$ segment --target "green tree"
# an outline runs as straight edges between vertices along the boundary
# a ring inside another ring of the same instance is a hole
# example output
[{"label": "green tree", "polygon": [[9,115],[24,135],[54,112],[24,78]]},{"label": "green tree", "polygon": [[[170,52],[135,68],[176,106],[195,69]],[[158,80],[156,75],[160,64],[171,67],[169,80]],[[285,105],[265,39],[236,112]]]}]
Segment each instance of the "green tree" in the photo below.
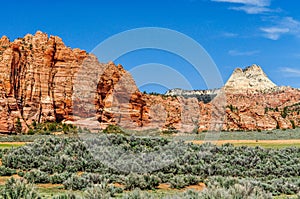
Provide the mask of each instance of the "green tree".
[{"label": "green tree", "polygon": [[17,118],[17,120],[15,124],[15,132],[18,134],[22,133],[22,125],[20,119],[21,118]]}]

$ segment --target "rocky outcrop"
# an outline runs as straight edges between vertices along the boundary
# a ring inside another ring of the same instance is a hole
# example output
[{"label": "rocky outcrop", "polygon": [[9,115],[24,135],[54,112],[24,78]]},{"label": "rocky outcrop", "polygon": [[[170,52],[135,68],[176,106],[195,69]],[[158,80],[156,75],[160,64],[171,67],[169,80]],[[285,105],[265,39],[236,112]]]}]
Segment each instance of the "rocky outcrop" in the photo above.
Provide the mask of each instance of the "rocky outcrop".
[{"label": "rocky outcrop", "polygon": [[[48,35],[39,31],[34,35],[27,35],[12,42],[5,36],[0,39],[0,87],[1,91],[0,100],[0,132],[4,133],[13,132],[19,117],[25,132],[32,122],[60,121],[79,124],[97,130],[111,124],[118,124],[130,128],[163,128],[174,127],[182,130],[187,129],[188,124],[197,125],[197,118],[190,118],[187,112],[195,111],[191,116],[198,115],[198,101],[190,99],[142,94],[137,88],[131,76],[121,65],[117,66],[113,63],[104,64],[99,62],[96,57],[81,50],[67,48],[59,37]],[[180,118],[183,111],[184,118]]]},{"label": "rocky outcrop", "polygon": [[33,121],[40,122],[52,121],[74,123],[95,130],[103,128],[110,124],[117,124],[130,129],[148,129],[157,128],[164,129],[169,128],[187,132],[209,130],[247,130],[260,129],[291,128],[296,125],[300,125],[300,90],[287,87],[276,87],[266,76],[259,66],[254,65],[244,70],[237,69],[222,89],[202,91],[186,91],[178,89],[171,90],[165,95],[149,95],[140,92],[130,74],[120,65],[99,62],[95,56],[79,49],[67,48],[60,38],[56,36],[49,36],[39,31],[34,35],[28,35],[11,42],[4,35],[0,40],[0,133],[14,132],[18,117],[22,123],[23,131],[27,130]]},{"label": "rocky outcrop", "polygon": [[278,128],[282,129],[293,128],[294,125],[299,127],[300,123],[300,110],[298,105],[300,101],[300,90],[292,88],[286,87],[284,88],[280,88],[273,90],[273,89],[269,92],[252,92],[254,93],[249,92],[236,94],[230,93],[226,94],[227,103],[226,112],[226,119],[224,129],[227,130],[254,130],[258,129],[265,130],[269,130]]},{"label": "rocky outcrop", "polygon": [[226,119],[224,129],[227,130],[258,130],[256,129],[268,130],[278,128],[284,129],[288,128],[292,128],[300,125],[298,110],[289,110],[289,107],[300,102],[300,90],[287,87],[278,87],[269,79],[260,66],[253,65],[243,69],[237,68],[226,83],[224,87],[226,94],[227,107],[226,112]]},{"label": "rocky outcrop", "polygon": [[206,124],[215,120],[210,117],[211,108],[209,102],[223,90],[226,97],[221,99],[226,101],[226,112],[222,127],[223,130],[255,130],[259,129],[263,130],[267,130],[279,128],[281,129],[292,128],[300,125],[300,108],[299,104],[300,100],[300,90],[288,87],[278,87],[269,79],[260,66],[253,65],[243,69],[237,68],[230,77],[222,89],[207,90],[199,91],[189,91],[178,89],[172,89],[165,94],[175,96],[194,97],[203,102],[202,106],[205,112],[200,112],[200,116],[205,120],[199,120],[199,131],[210,129]]},{"label": "rocky outcrop", "polygon": [[239,93],[247,91],[256,92],[258,92],[270,89],[276,87],[276,86],[267,76],[263,71],[260,66],[254,64],[254,65],[248,67],[244,69],[238,68],[234,70],[234,71],[226,83],[224,87],[225,90],[230,93]]},{"label": "rocky outcrop", "polygon": [[14,127],[17,117],[21,120],[24,131],[33,120],[38,122],[51,121],[60,121],[67,117],[71,113],[72,107],[72,83],[74,75],[85,58],[89,56],[86,52],[78,49],[73,50],[65,46],[61,39],[55,36],[49,36],[39,31],[34,35],[29,34],[24,37],[11,42],[5,36],[0,39],[0,87],[1,91],[0,106],[0,132],[9,132],[14,131]]},{"label": "rocky outcrop", "polygon": [[172,96],[182,96],[186,98],[196,98],[200,101],[203,101],[204,103],[208,103],[212,101],[216,96],[222,92],[221,89],[217,89],[201,90],[185,90],[178,88],[174,89],[172,89],[167,91],[165,94],[165,95]]}]

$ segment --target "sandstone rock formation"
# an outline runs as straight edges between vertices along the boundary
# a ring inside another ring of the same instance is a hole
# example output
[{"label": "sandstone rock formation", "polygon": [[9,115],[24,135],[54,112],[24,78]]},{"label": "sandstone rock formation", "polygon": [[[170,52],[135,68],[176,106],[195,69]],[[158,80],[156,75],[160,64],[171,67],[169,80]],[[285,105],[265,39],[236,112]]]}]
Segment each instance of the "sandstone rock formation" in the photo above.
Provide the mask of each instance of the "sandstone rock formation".
[{"label": "sandstone rock formation", "polygon": [[165,94],[165,95],[170,96],[182,96],[188,98],[193,98],[193,97],[198,99],[200,101],[204,101],[202,102],[207,103],[211,101],[218,95],[222,92],[221,89],[217,89],[201,90],[185,90],[178,88],[174,89],[172,89],[167,91]]},{"label": "sandstone rock formation", "polygon": [[20,118],[25,131],[34,119],[36,122],[52,121],[61,121],[71,113],[72,103],[71,97],[72,95],[72,80],[78,68],[82,62],[88,55],[86,52],[78,49],[71,50],[70,48],[66,47],[60,38],[55,36],[49,36],[39,31],[34,35],[27,34],[24,38],[17,39],[11,43],[4,35],[0,40],[0,89],[1,89],[0,104],[0,132],[9,132],[14,131],[15,119]]},{"label": "sandstone rock formation", "polygon": [[248,67],[244,69],[238,68],[236,68],[226,83],[224,87],[227,92],[234,93],[244,92],[248,90],[252,92],[259,91],[257,92],[262,91],[276,87],[276,86],[267,76],[263,71],[260,66],[254,64],[254,65]]},{"label": "sandstone rock formation", "polygon": [[28,129],[33,121],[40,122],[52,121],[73,123],[82,125],[94,130],[104,128],[109,124],[118,124],[124,127],[134,129],[169,128],[189,132],[196,130],[247,130],[260,129],[291,128],[300,124],[300,90],[287,87],[277,87],[266,76],[259,66],[254,65],[244,70],[237,69],[223,88],[211,91],[192,91],[172,90],[166,95],[151,95],[140,93],[131,75],[120,65],[112,63],[100,63],[95,56],[79,49],[73,49],[66,47],[60,38],[56,36],[49,36],[39,31],[34,35],[28,35],[11,42],[7,37],[3,36],[0,41],[0,133],[9,133],[15,130],[16,120],[20,119],[24,132]]},{"label": "sandstone rock formation", "polygon": [[[145,95],[138,91],[134,81],[129,73],[123,69],[121,65],[116,66],[112,63],[105,64],[99,63],[96,57],[81,50],[67,48],[60,38],[55,36],[48,37],[48,35],[39,31],[34,35],[27,35],[12,42],[4,35],[0,40],[0,87],[1,91],[0,100],[0,132],[4,133],[13,132],[18,118],[21,120],[24,132],[28,129],[33,121],[39,122],[54,121],[74,122],[78,121],[91,128],[95,129],[103,127],[109,124],[119,124],[125,127],[136,128],[144,127],[151,128],[175,127],[181,130],[181,103],[184,103],[185,110],[193,106],[189,104],[190,99]],[[197,123],[197,119],[192,120],[186,117],[182,120],[195,124]],[[96,67],[97,72],[93,71]],[[195,116],[199,112],[195,112]]]}]

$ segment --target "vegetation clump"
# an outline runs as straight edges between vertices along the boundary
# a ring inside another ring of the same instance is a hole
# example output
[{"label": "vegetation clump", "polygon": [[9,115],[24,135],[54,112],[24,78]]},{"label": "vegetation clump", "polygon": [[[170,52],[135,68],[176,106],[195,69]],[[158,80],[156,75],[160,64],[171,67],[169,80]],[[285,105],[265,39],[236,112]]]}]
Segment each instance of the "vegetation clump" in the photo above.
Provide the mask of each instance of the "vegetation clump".
[{"label": "vegetation clump", "polygon": [[[202,193],[184,193],[188,194],[198,194],[204,198],[214,194],[223,194],[224,198],[231,196],[239,196],[245,193],[249,194],[249,198],[268,198],[270,194],[274,196],[284,194],[297,194],[300,190],[300,182],[299,178],[300,172],[299,164],[300,156],[300,148],[294,147],[279,149],[266,149],[259,147],[248,147],[244,146],[236,147],[231,144],[226,144],[219,146],[208,143],[200,145],[178,141],[173,141],[160,137],[146,137],[128,136],[114,133],[110,134],[94,134],[89,138],[50,137],[40,139],[20,147],[10,149],[2,152],[2,175],[13,175],[18,169],[18,174],[22,175],[29,183],[42,183],[63,184],[64,188],[71,190],[81,190],[92,198],[94,193],[104,197],[112,197],[125,190],[134,190],[138,189],[143,191],[135,191],[129,194],[121,194],[125,197],[144,195],[144,190],[154,190],[162,183],[168,183],[172,188],[179,189],[192,185],[203,183],[207,186],[207,190]],[[162,162],[156,161],[166,159],[173,156],[164,166],[156,166]],[[133,170],[136,168],[142,168],[145,170]],[[146,159],[138,159],[139,155]],[[122,187],[114,187],[115,183]],[[151,156],[146,154],[156,154]],[[120,162],[119,157],[123,157]]]}]

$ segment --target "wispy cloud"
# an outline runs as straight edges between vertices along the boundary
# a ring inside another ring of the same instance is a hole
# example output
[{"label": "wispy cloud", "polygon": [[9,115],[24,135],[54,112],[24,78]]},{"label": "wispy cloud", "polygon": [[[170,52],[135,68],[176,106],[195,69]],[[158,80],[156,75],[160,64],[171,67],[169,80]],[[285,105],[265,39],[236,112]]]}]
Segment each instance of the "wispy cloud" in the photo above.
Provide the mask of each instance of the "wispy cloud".
[{"label": "wispy cloud", "polygon": [[[259,35],[272,40],[276,40],[280,39],[284,35],[290,35],[295,36],[300,38],[300,22],[292,17],[288,16],[284,17],[277,14],[282,12],[282,8],[274,9],[271,8],[271,0],[211,0],[209,1],[217,2],[228,3],[232,5],[227,8],[232,10],[243,11],[248,14],[257,14],[272,13],[274,16],[265,16],[261,19],[269,24],[269,25],[259,27],[257,31],[260,31]],[[273,14],[278,13],[275,15]]]},{"label": "wispy cloud", "polygon": [[230,7],[229,9],[240,11],[243,11],[247,13],[248,14],[257,14],[269,12],[273,12],[273,10],[269,8],[265,7],[253,6],[241,6],[237,7]]},{"label": "wispy cloud", "polygon": [[282,34],[287,33],[290,31],[288,28],[272,27],[268,27],[270,28],[261,28],[261,32],[262,30],[265,34],[263,35],[267,38],[274,40],[278,40],[281,36]]},{"label": "wispy cloud", "polygon": [[283,18],[278,20],[274,19],[272,21],[274,25],[267,27],[261,27],[260,29],[265,37],[274,40],[278,40],[282,35],[287,34],[293,35],[299,37],[300,37],[300,22],[296,20],[291,17],[285,17]]},{"label": "wispy cloud", "polygon": [[270,0],[213,0],[211,1],[219,2],[234,3],[243,4],[247,5],[258,6],[262,7],[265,6],[269,6],[270,4]]},{"label": "wispy cloud", "polygon": [[238,6],[232,6],[228,8],[234,10],[242,11],[246,12],[248,14],[257,14],[269,12],[273,12],[275,10],[270,9],[269,7],[271,3],[271,0],[210,0],[216,2],[220,2],[236,4],[241,4]]},{"label": "wispy cloud", "polygon": [[232,38],[238,37],[239,35],[235,33],[227,32],[226,32],[222,33],[222,35],[223,37]]},{"label": "wispy cloud", "polygon": [[297,69],[288,67],[284,67],[280,69],[280,73],[281,71],[285,76],[294,77],[300,77],[300,69]]},{"label": "wispy cloud", "polygon": [[232,56],[251,56],[259,53],[261,52],[257,50],[253,51],[241,51],[235,50],[231,50],[227,52],[229,53],[228,54]]}]

